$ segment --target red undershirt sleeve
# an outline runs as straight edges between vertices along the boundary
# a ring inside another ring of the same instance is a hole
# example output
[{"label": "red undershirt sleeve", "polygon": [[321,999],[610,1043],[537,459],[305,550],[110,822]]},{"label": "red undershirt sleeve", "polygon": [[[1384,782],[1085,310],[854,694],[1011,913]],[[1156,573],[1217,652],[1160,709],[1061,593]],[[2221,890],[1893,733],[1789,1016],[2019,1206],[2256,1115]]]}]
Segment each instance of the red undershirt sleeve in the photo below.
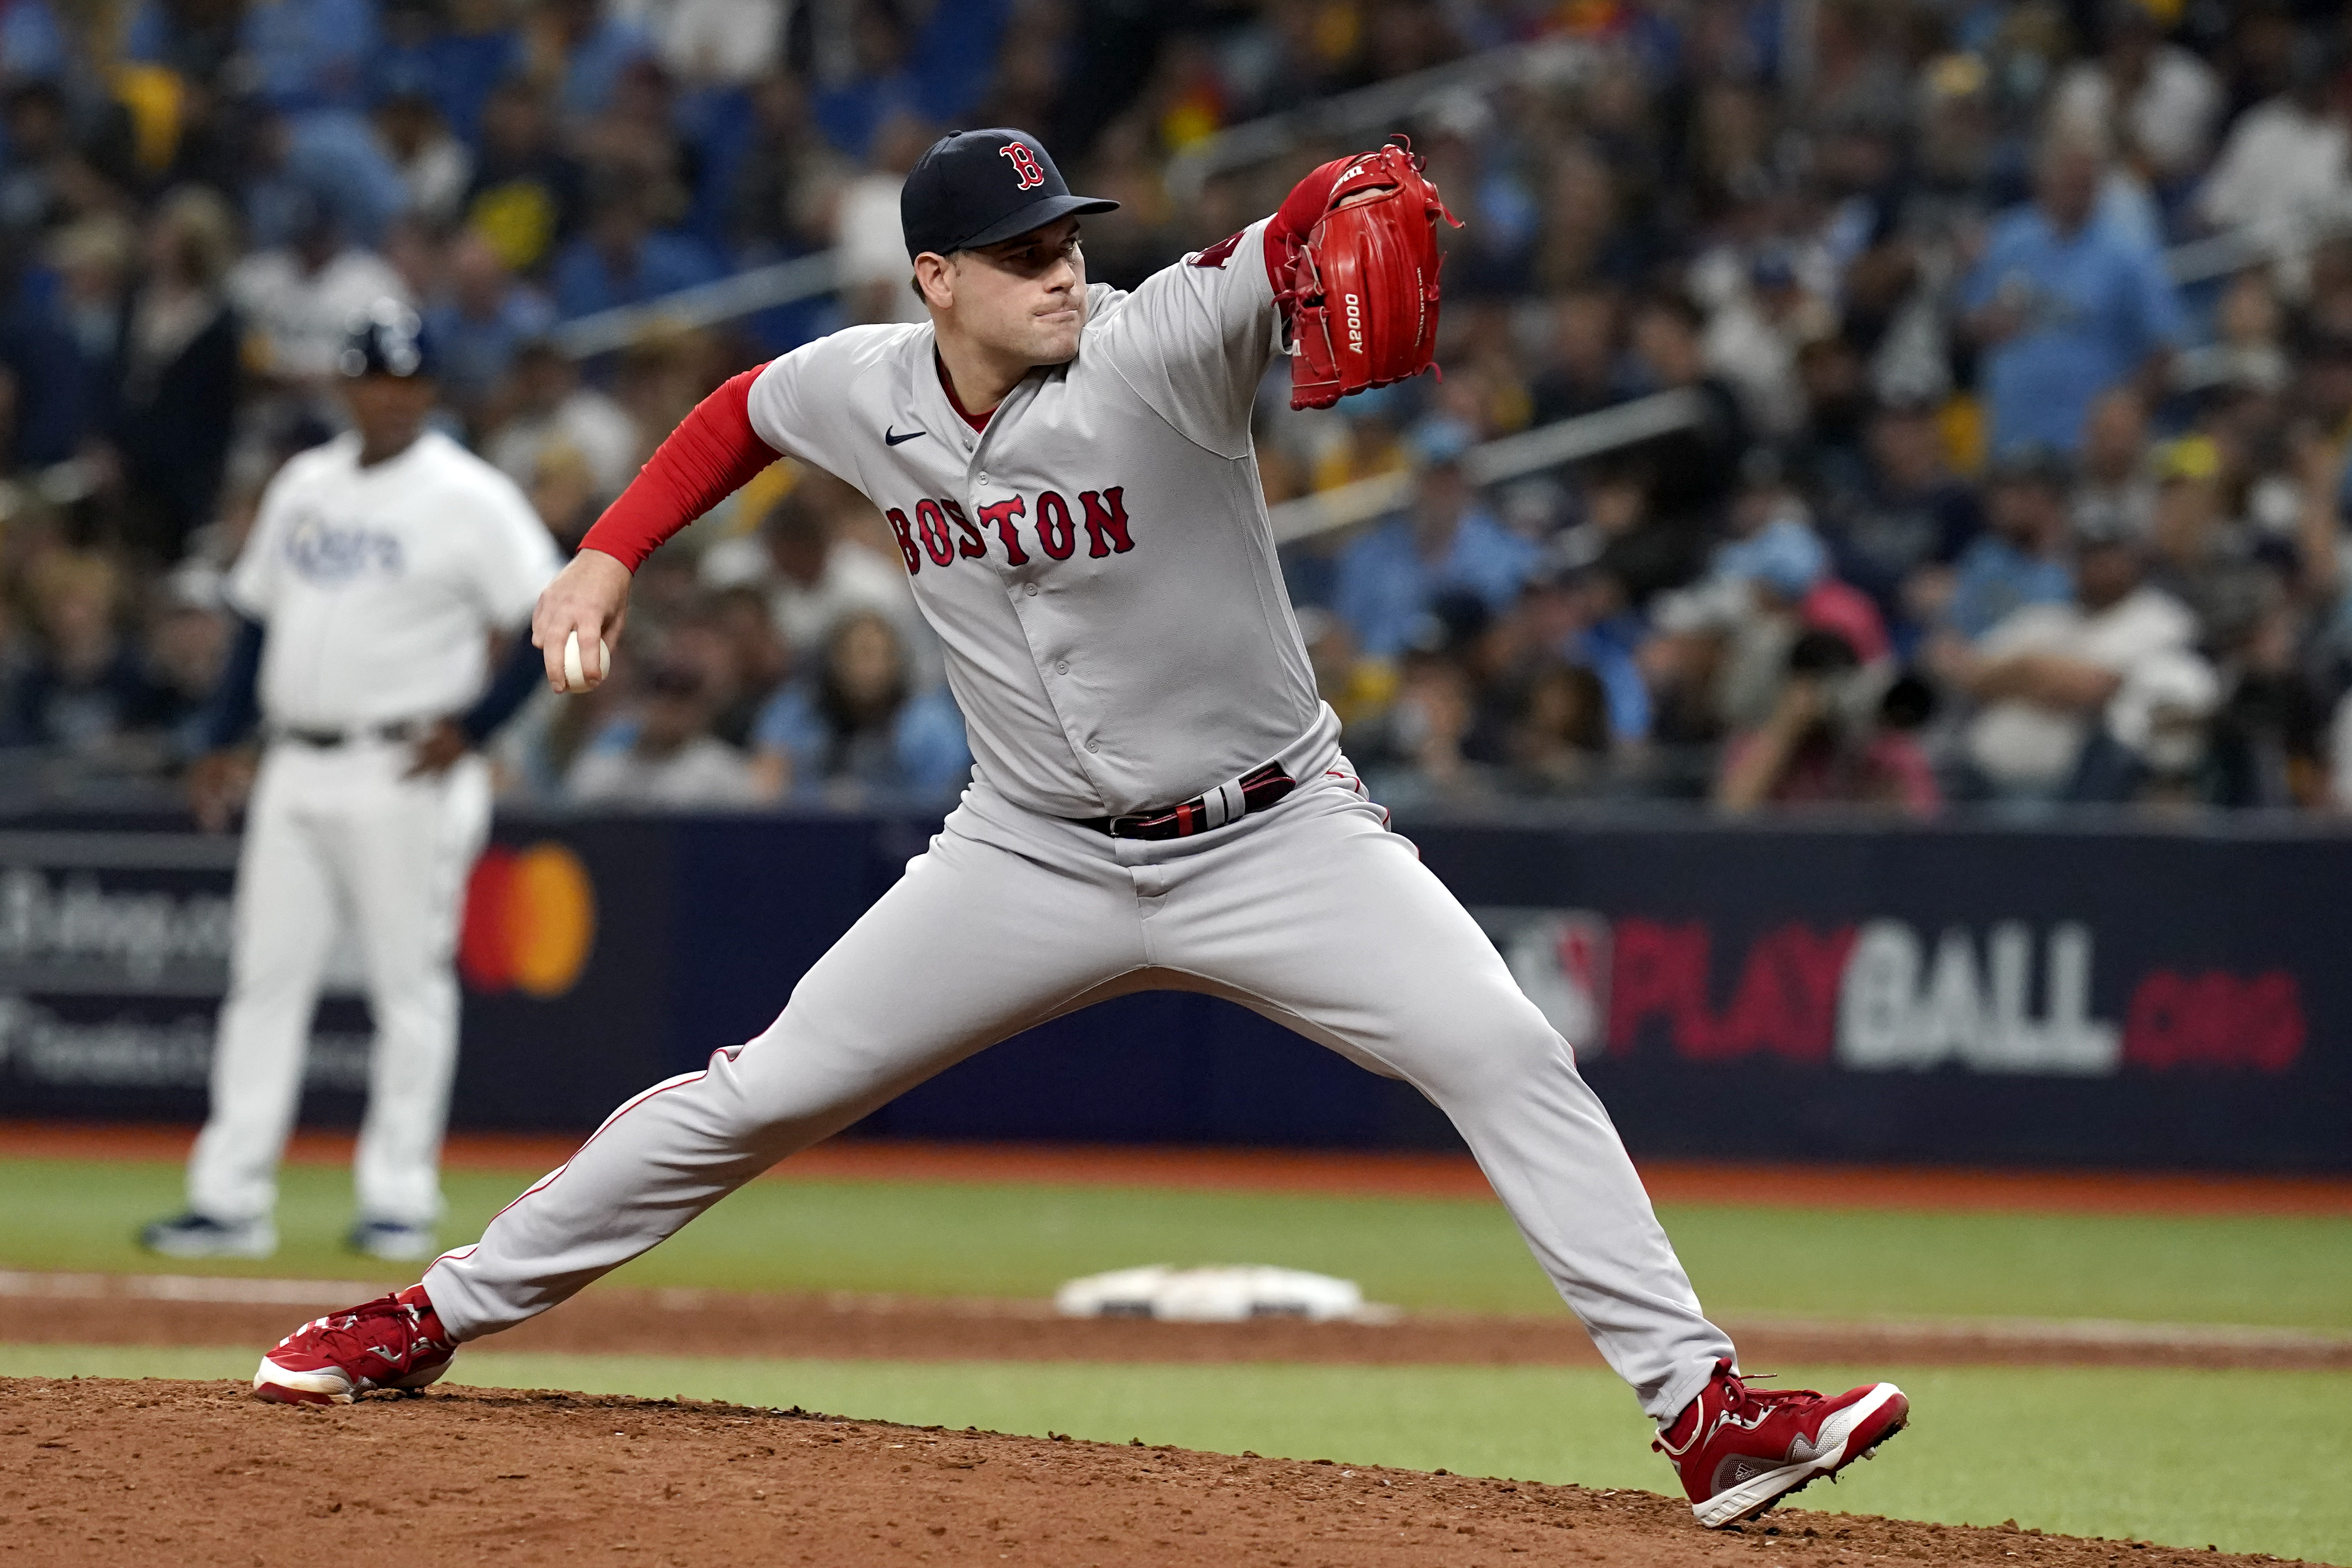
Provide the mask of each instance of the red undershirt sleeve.
[{"label": "red undershirt sleeve", "polygon": [[749,394],[764,365],[731,378],[694,407],[586,535],[581,546],[615,557],[634,572],[656,547],[744,485],[781,455],[756,434],[748,413]]},{"label": "red undershirt sleeve", "polygon": [[1269,278],[1278,295],[1289,287],[1289,258],[1297,246],[1303,245],[1328,206],[1332,191],[1344,169],[1354,160],[1350,157],[1333,160],[1312,171],[1293,188],[1265,230],[1265,260]]}]

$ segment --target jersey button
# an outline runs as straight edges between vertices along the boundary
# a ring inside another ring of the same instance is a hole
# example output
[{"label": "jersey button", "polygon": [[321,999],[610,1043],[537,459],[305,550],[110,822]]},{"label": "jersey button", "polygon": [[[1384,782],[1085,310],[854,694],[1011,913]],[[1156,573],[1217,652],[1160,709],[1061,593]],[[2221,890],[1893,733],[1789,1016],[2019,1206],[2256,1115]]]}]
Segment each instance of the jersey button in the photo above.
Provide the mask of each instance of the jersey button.
[{"label": "jersey button", "polygon": [[1034,581],[1025,584],[1024,592],[1029,596],[1035,596],[1039,591],[1038,586]]},{"label": "jersey button", "polygon": [[1069,665],[1067,661],[1057,661],[1056,669],[1057,674],[1066,674],[1069,671]]},{"label": "jersey button", "polygon": [[1090,753],[1099,752],[1099,742],[1096,739],[1089,739],[1086,744],[1086,749]]}]

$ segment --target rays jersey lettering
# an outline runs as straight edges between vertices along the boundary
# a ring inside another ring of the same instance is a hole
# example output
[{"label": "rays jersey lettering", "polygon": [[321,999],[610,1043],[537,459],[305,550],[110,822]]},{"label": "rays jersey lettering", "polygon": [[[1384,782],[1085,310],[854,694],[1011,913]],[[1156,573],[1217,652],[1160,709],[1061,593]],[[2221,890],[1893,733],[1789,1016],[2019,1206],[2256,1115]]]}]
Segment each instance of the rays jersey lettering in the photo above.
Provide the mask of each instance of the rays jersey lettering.
[{"label": "rays jersey lettering", "polygon": [[311,511],[292,519],[282,547],[290,567],[305,580],[325,586],[341,585],[368,573],[398,576],[405,564],[401,540],[390,532],[362,524],[339,525]]},{"label": "rays jersey lettering", "polygon": [[1303,766],[1315,747],[1336,745],[1337,722],[1320,700],[1287,603],[1251,444],[1250,414],[1258,386],[1278,347],[1279,321],[1257,225],[1204,265],[1174,264],[1128,292],[1091,285],[1076,359],[1030,371],[975,432],[947,398],[930,324],[850,327],[778,358],[753,382],[748,412],[768,445],[848,481],[874,501],[922,615],[938,634],[981,776],[1016,804],[1051,815],[1083,819],[1172,805],[1281,756]]}]

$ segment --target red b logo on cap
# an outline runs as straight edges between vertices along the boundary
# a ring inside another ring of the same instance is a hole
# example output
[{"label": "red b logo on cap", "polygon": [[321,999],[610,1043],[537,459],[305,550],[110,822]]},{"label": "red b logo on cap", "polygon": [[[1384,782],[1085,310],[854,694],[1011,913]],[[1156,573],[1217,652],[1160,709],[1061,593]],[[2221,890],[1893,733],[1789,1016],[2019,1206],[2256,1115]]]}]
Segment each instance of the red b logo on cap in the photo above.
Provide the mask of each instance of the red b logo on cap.
[{"label": "red b logo on cap", "polygon": [[1046,174],[1026,145],[1015,142],[1002,147],[999,152],[1013,163],[1019,177],[1018,189],[1026,190],[1043,184]]}]

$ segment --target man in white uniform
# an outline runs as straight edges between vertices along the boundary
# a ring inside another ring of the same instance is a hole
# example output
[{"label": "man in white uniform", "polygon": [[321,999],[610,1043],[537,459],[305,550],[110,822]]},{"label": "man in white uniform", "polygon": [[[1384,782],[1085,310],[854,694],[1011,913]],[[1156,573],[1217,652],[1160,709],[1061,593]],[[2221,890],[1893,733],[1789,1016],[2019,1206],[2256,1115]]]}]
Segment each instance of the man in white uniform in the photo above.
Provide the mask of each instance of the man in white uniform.
[{"label": "man in white uniform", "polygon": [[305,1048],[325,966],[346,920],[357,930],[375,1030],[366,1117],[357,1146],[355,1249],[388,1260],[429,1257],[441,1205],[436,1166],[457,1042],[459,994],[452,963],[466,880],[486,838],[490,808],[488,768],[474,748],[530,691],[541,664],[519,636],[497,680],[489,680],[491,636],[517,632],[560,564],[551,539],[512,482],[424,423],[435,404],[429,345],[413,310],[387,300],[352,335],[337,366],[354,429],[289,461],[270,486],[226,591],[247,623],[211,715],[213,751],[191,770],[199,812],[218,825],[226,752],[250,721],[257,681],[267,746],[251,801],[238,873],[231,976],[211,1070],[211,1114],[188,1166],[188,1212],[146,1228],[144,1245],[166,1255],[264,1257],[274,1251],[275,1171],[299,1103]]},{"label": "man in white uniform", "polygon": [[1488,939],[1366,797],[1317,691],[1284,591],[1251,447],[1250,405],[1286,327],[1275,283],[1329,200],[1340,165],[1310,175],[1277,214],[1122,292],[1086,284],[1076,215],[1108,204],[1071,195],[1033,138],[1001,129],[945,137],[908,175],[901,214],[929,323],[856,328],[808,345],[714,392],[664,445],[540,602],[532,632],[558,689],[595,682],[625,617],[630,571],[657,543],[783,452],[839,475],[885,510],[924,614],[939,633],[976,760],[973,782],[925,854],[803,978],[769,1030],[625,1104],[576,1155],[406,1291],[307,1325],[264,1357],[255,1385],[263,1398],[324,1401],[436,1379],[461,1343],[527,1320],[655,1244],[743,1182],[996,1040],[1099,1000],[1149,988],[1223,995],[1423,1092],[1450,1115],[1560,1292],[1654,1418],[1706,1524],[1744,1518],[1867,1451],[1902,1425],[1908,1404],[1891,1384],[1835,1397],[1747,1390],[1727,1336],[1706,1319],[1605,1113]]}]

